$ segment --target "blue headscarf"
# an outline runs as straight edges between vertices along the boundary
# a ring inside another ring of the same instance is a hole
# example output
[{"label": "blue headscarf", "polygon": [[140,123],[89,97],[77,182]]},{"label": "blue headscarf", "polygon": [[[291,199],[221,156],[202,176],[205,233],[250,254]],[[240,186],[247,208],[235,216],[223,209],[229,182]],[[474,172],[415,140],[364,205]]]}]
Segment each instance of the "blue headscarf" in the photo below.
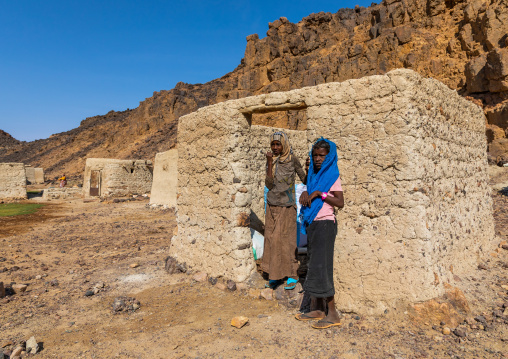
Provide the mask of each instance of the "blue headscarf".
[{"label": "blue headscarf", "polygon": [[[339,171],[337,163],[338,158],[337,155],[337,151],[335,143],[324,138],[322,136],[314,145],[318,142],[324,140],[330,145],[330,150],[322,164],[320,170],[316,173],[314,172],[312,156],[312,148],[309,154],[311,159],[307,179],[307,191],[309,195],[318,190],[322,192],[328,192],[332,186],[337,180],[339,177]],[[324,202],[319,198],[315,198],[311,203],[311,207],[302,206],[301,212],[302,212],[304,223],[307,226],[311,224],[322,207]]]}]

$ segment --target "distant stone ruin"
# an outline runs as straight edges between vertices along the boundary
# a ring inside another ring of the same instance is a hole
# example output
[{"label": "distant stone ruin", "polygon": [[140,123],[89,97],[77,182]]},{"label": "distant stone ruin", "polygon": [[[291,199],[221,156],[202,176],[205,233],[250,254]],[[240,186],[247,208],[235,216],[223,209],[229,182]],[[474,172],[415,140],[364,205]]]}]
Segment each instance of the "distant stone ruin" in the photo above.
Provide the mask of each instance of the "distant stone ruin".
[{"label": "distant stone ruin", "polygon": [[178,153],[177,149],[171,149],[171,150],[157,154],[155,158],[153,176],[153,180],[150,199],[150,205],[154,206],[171,207],[175,207],[177,200],[177,179],[178,169],[177,165],[178,161]]},{"label": "distant stone ruin", "polygon": [[145,194],[150,192],[152,184],[153,174],[153,169],[152,162],[147,160],[126,160],[95,158],[88,158],[86,161],[84,174],[83,191],[85,198],[98,196],[105,197],[117,197],[126,196],[134,194]]},{"label": "distant stone ruin", "polygon": [[336,242],[335,269],[336,299],[341,310],[378,314],[400,302],[417,302],[443,295],[444,283],[452,281],[453,276],[467,273],[477,266],[478,257],[493,248],[494,228],[486,159],[485,117],[481,109],[436,80],[424,78],[411,70],[395,70],[386,74],[345,81],[229,101],[206,107],[180,118],[178,129],[178,235],[172,239],[170,254],[190,266],[211,274],[246,282],[256,269],[251,249],[250,228],[252,221],[265,221],[261,208],[265,158],[259,149],[268,150],[268,134],[275,129],[251,125],[252,114],[274,111],[289,110],[306,111],[306,129],[299,132],[289,131],[291,143],[299,152],[301,162],[314,140],[322,135],[337,143],[340,170],[344,188],[345,206],[337,215],[339,229]]},{"label": "distant stone ruin", "polygon": [[62,187],[64,188],[54,187],[55,188],[49,187],[51,188],[44,189],[42,199],[47,201],[54,200],[62,200],[78,198],[83,198],[83,192],[82,188],[76,187]]},{"label": "distant stone ruin", "polygon": [[28,184],[43,184],[45,180],[44,177],[44,172],[42,168],[35,168],[28,165],[26,165],[25,168],[26,174],[26,178],[28,182]]},{"label": "distant stone ruin", "polygon": [[26,182],[25,165],[22,163],[0,163],[0,199],[27,199]]}]

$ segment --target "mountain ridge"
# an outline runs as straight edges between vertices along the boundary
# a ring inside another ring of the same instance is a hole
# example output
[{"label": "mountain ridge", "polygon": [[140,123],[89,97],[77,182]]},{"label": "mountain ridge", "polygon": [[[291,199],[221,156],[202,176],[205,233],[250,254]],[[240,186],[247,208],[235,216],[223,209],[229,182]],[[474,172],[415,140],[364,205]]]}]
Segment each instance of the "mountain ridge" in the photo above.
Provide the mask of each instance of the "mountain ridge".
[{"label": "mountain ridge", "polygon": [[43,168],[52,177],[64,172],[70,175],[81,175],[86,157],[133,158],[153,159],[155,154],[175,147],[178,118],[201,107],[228,100],[264,93],[287,90],[384,73],[395,68],[410,68],[427,77],[434,77],[482,106],[488,118],[492,142],[505,137],[506,123],[504,114],[508,114],[508,21],[507,0],[475,0],[471,1],[451,0],[385,0],[367,8],[341,9],[336,13],[314,13],[293,24],[284,17],[269,23],[266,37],[260,39],[257,34],[248,35],[244,57],[234,70],[205,84],[188,84],[180,81],[173,89],[155,92],[134,109],[87,118],[75,129],[53,135],[49,138],[30,142],[10,142],[8,146],[0,147],[0,162],[22,162]]}]

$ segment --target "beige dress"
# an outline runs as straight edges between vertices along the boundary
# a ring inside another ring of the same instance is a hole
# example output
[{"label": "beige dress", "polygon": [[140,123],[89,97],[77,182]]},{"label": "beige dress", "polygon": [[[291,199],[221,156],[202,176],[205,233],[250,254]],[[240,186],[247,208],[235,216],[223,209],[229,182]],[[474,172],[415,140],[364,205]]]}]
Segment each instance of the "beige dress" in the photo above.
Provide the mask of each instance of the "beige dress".
[{"label": "beige dress", "polygon": [[287,277],[297,278],[298,263],[296,257],[296,253],[297,247],[296,243],[297,233],[296,219],[295,182],[295,177],[296,173],[304,183],[305,179],[305,174],[297,157],[293,153],[290,160],[285,163],[275,163],[274,178],[265,178],[265,184],[269,190],[267,194],[267,205],[265,219],[265,236],[264,249],[261,267],[263,271],[269,273],[269,280],[278,280]]}]

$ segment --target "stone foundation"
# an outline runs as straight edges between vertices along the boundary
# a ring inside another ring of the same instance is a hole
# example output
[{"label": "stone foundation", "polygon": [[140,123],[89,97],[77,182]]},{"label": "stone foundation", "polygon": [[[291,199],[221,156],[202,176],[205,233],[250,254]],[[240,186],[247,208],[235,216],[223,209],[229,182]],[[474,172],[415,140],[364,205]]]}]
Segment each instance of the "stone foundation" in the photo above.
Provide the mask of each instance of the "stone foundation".
[{"label": "stone foundation", "polygon": [[365,313],[380,313],[400,302],[418,302],[442,295],[445,283],[451,281],[453,275],[467,273],[475,268],[481,255],[493,247],[494,229],[486,158],[485,117],[481,109],[436,80],[423,78],[411,70],[396,70],[383,75],[304,88],[283,93],[273,93],[221,103],[201,109],[180,119],[178,130],[178,236],[172,239],[171,255],[190,266],[206,271],[211,275],[246,281],[255,271],[250,238],[250,221],[255,217],[263,221],[262,190],[266,159],[259,149],[268,150],[269,135],[275,128],[251,126],[252,114],[272,111],[295,110],[307,111],[307,130],[288,133],[303,165],[306,153],[314,140],[323,135],[337,144],[346,207],[337,214],[339,228],[335,248],[335,279],[337,304],[341,310]]},{"label": "stone foundation", "polygon": [[83,198],[83,192],[82,188],[74,187],[54,188],[50,188],[44,189],[42,198],[45,200],[61,200],[75,198]]}]

